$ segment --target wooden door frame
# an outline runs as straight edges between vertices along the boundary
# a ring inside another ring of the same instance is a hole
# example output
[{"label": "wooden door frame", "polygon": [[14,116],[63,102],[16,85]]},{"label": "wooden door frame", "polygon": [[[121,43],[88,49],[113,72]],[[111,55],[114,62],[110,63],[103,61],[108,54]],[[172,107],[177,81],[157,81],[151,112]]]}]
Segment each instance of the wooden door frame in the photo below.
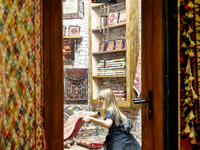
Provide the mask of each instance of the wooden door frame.
[{"label": "wooden door frame", "polygon": [[178,53],[177,49],[178,49],[177,43],[178,44],[177,40],[178,42],[177,28],[178,30],[177,14],[178,10],[177,9],[177,0],[172,1],[168,0],[163,0],[163,9],[166,11],[163,11],[163,22],[165,22],[165,24],[163,24],[163,58],[163,92],[164,92],[163,99],[163,106],[164,104],[163,111],[163,150],[169,150],[174,149],[178,150],[178,144],[179,146],[178,139],[178,92]]},{"label": "wooden door frame", "polygon": [[63,94],[64,96],[63,89],[64,89],[63,82],[63,62],[62,41],[63,37],[62,32],[63,25],[62,20],[62,0],[44,0],[43,3],[43,30],[44,36],[43,40],[44,44],[44,100],[45,104],[44,109],[44,121],[45,137],[47,145],[47,150],[63,150]]},{"label": "wooden door frame", "polygon": [[[176,92],[170,90],[176,90],[171,83],[176,79],[171,76],[177,73],[177,69],[175,66],[170,73],[163,69],[162,63],[169,63],[166,68],[173,67],[173,62],[177,62],[175,56],[173,57],[173,61],[169,62],[169,55],[171,60],[171,55],[175,52],[171,50],[169,46],[175,47],[171,45],[175,39],[169,40],[172,35],[162,34],[171,31],[170,25],[174,26],[173,22],[170,23],[170,18],[172,18],[172,14],[163,13],[163,10],[169,10],[168,6],[172,6],[167,2],[170,0],[141,0],[147,4],[141,6],[147,9],[142,10],[143,16],[146,13],[144,24],[146,23],[146,27],[142,25],[142,37],[145,42],[143,49],[146,48],[150,51],[145,55],[141,55],[143,56],[142,60],[150,63],[148,64],[153,64],[154,68],[159,68],[150,74],[148,66],[143,73],[149,74],[149,79],[154,76],[158,78],[162,82],[159,84],[150,80],[142,85],[150,90],[152,88],[154,92],[153,95],[157,94],[158,98],[154,99],[153,109],[154,109],[153,115],[154,119],[149,121],[148,118],[147,106],[145,103],[142,107],[144,108],[141,113],[146,114],[146,118],[142,118],[142,122],[146,124],[153,122],[154,126],[150,125],[142,132],[146,132],[148,141],[142,141],[143,146],[154,147],[154,150],[168,149],[167,144],[176,143],[176,137],[174,142],[168,138],[173,138],[178,132],[172,133],[173,129],[169,131],[166,129],[170,129],[173,127],[171,123],[177,123],[175,119],[171,120],[170,116],[174,115],[168,111],[172,107],[175,113],[178,107],[175,108],[171,103],[170,105],[171,98],[175,99],[172,94],[177,94]],[[48,150],[63,150],[63,92],[64,88],[63,83],[63,74],[62,41],[62,0],[58,1],[52,0],[45,0],[43,1],[44,41],[44,99],[45,103],[44,112],[44,120],[45,136]],[[146,57],[149,55],[151,59],[156,54],[162,57],[153,61]],[[143,91],[142,96],[143,99],[148,99],[148,92]],[[152,135],[148,134],[150,129],[153,129],[153,135],[158,141],[152,140]],[[163,76],[168,74],[173,78],[164,79]],[[161,111],[161,114],[155,115],[157,111]],[[167,44],[165,45],[163,40],[168,40]],[[159,97],[162,101],[160,104],[155,101],[160,102]],[[166,85],[171,85],[167,88],[165,88]],[[165,26],[167,20],[169,24]],[[163,4],[169,4],[166,6]],[[153,83],[155,87],[152,87]],[[164,117],[167,120],[163,120]],[[152,128],[159,127],[156,129]],[[172,92],[170,93],[166,94],[168,92]]]}]

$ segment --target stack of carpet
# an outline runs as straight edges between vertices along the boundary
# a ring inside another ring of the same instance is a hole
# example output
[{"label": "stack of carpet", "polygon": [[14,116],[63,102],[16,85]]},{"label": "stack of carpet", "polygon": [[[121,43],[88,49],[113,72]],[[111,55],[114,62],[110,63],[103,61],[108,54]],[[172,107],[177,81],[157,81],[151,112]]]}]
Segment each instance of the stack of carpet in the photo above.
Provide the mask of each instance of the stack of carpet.
[{"label": "stack of carpet", "polygon": [[79,139],[76,141],[78,145],[79,145],[89,148],[96,148],[94,149],[99,148],[103,148],[104,147],[103,144],[103,140],[99,138],[96,136],[90,136],[92,137],[88,137],[83,139]]},{"label": "stack of carpet", "polygon": [[89,126],[82,126],[78,133],[77,138],[84,138],[93,136],[97,136],[97,126],[91,126],[93,125]]},{"label": "stack of carpet", "polygon": [[113,90],[114,95],[116,100],[119,101],[126,101],[127,100],[126,97],[126,91],[122,90]]},{"label": "stack of carpet", "polygon": [[126,58],[120,58],[122,59],[106,60],[100,60],[97,66],[97,74],[98,76],[105,75],[125,75],[126,73]]},{"label": "stack of carpet", "polygon": [[97,126],[92,126],[88,124],[84,124],[80,129],[82,117],[83,118],[87,116],[83,113],[77,113],[75,112],[83,111],[87,111],[87,106],[85,105],[64,105],[64,147],[67,148],[71,147],[72,145],[76,143],[86,147],[95,148],[102,148],[103,146],[103,140],[97,137]]}]

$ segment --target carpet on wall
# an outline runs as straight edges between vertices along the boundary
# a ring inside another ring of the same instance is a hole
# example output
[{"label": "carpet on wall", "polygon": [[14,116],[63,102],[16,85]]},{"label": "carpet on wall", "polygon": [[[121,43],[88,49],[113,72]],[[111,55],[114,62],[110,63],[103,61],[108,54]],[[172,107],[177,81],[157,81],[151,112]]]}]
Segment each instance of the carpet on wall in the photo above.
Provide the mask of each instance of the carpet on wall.
[{"label": "carpet on wall", "polygon": [[88,101],[88,68],[66,68],[64,71],[64,80],[65,78],[64,85],[64,99],[67,104],[73,104],[73,101],[79,101],[81,105],[81,101]]},{"label": "carpet on wall", "polygon": [[[63,19],[83,19],[84,17],[84,0],[63,0]],[[76,11],[72,8],[77,8],[77,10]],[[72,6],[74,7],[69,7]]]},{"label": "carpet on wall", "polygon": [[197,134],[197,145],[199,145],[200,147],[200,65],[199,67],[200,63],[200,27],[200,0],[194,0],[195,6],[195,21],[194,26],[195,24],[195,30],[194,35],[196,39],[196,44],[195,49],[197,57],[195,57],[194,62],[193,64],[197,66],[192,67],[194,68],[192,69],[196,72],[195,73],[197,80],[195,80],[196,86],[195,91],[197,91],[198,98],[194,103],[194,110],[195,120],[194,122],[195,130]]},{"label": "carpet on wall", "polygon": [[0,50],[3,57],[1,59],[1,67],[3,74],[0,78],[2,79],[3,93],[1,95],[3,100],[4,110],[3,114],[5,119],[4,119],[2,127],[3,133],[3,137],[0,142],[0,149],[46,149],[46,145],[45,140],[43,124],[43,49],[43,17],[42,0],[25,0],[21,1],[0,1]]},{"label": "carpet on wall", "polygon": [[198,69],[198,50],[197,51],[199,45],[198,40],[198,36],[197,34],[198,28],[195,24],[195,18],[199,21],[196,16],[199,16],[200,9],[199,11],[199,0],[192,0],[190,1],[184,0],[180,2],[179,13],[181,14],[179,15],[180,27],[179,29],[180,33],[179,38],[180,36],[180,48],[179,53],[180,57],[179,62],[180,60],[180,125],[181,141],[180,141],[182,149],[193,149],[192,147],[200,144],[199,141],[198,129],[199,125],[199,102]]},{"label": "carpet on wall", "polygon": [[136,70],[134,82],[133,88],[137,93],[137,97],[140,97],[141,93],[141,89],[142,91],[141,86],[141,47],[140,49],[138,57],[138,60]]}]

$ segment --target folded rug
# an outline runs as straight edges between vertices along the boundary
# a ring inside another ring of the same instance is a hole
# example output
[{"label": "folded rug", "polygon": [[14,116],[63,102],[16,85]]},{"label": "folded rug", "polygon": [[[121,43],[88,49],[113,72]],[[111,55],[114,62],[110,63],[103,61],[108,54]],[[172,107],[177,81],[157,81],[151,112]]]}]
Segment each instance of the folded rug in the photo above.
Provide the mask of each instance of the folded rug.
[{"label": "folded rug", "polygon": [[74,140],[68,140],[64,141],[64,148],[69,148],[75,143]]},{"label": "folded rug", "polygon": [[81,113],[76,113],[70,116],[66,122],[64,124],[64,141],[67,140],[71,140],[77,136],[79,130],[83,124],[81,121],[83,118],[88,116],[89,115],[84,115],[86,114],[79,112]]},{"label": "folded rug", "polygon": [[76,140],[77,144],[88,148],[104,148],[103,143],[104,141],[96,136],[91,137],[82,139],[78,139]]}]

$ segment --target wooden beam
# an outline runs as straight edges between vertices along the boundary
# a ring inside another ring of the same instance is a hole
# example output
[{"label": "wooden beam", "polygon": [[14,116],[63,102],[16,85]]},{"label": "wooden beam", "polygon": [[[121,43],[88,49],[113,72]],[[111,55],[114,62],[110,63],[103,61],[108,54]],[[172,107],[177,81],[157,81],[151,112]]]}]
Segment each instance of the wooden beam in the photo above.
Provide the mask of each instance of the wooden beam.
[{"label": "wooden beam", "polygon": [[140,35],[139,18],[140,14],[139,5],[139,0],[133,0],[135,1],[130,0],[127,0],[126,3],[126,42],[127,46],[126,51],[126,75],[127,73],[126,82],[126,90],[127,96],[126,94],[127,102],[127,107],[133,106],[134,105],[132,99],[137,97],[136,96],[136,95],[133,88],[135,76],[136,69],[137,67],[137,63],[140,46]]}]

